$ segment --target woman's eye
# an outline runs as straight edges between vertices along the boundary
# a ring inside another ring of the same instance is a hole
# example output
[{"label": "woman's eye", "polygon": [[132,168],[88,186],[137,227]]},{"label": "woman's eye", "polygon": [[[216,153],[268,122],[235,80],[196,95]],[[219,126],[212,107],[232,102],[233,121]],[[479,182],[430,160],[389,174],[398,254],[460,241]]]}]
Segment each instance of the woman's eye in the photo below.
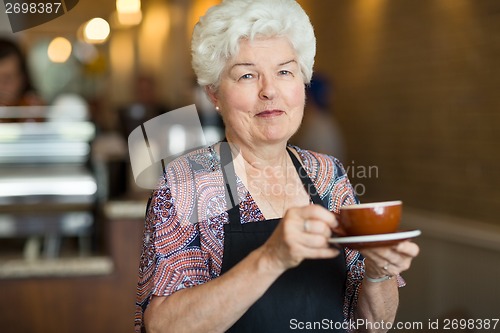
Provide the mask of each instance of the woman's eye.
[{"label": "woman's eye", "polygon": [[291,74],[293,73],[287,70],[280,70],[279,73],[279,75],[285,76],[289,75],[293,75]]},{"label": "woman's eye", "polygon": [[253,74],[248,74],[250,73],[246,74],[245,74],[240,77],[240,79],[250,79],[254,77]]}]

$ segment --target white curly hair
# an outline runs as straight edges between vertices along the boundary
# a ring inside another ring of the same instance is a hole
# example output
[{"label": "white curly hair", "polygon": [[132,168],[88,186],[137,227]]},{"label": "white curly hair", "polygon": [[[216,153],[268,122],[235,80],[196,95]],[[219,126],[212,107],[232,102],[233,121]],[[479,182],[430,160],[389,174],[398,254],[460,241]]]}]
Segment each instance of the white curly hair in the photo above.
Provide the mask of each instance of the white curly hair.
[{"label": "white curly hair", "polygon": [[226,0],[221,3],[210,8],[195,26],[192,38],[191,50],[192,54],[192,65],[198,81],[201,86],[210,86],[217,89],[222,71],[223,72],[228,60],[235,56],[239,51],[239,40],[244,39],[252,40],[257,37],[284,37],[288,39],[296,53],[305,84],[309,83],[312,76],[316,46],[316,41],[313,28],[308,16],[295,0]]}]

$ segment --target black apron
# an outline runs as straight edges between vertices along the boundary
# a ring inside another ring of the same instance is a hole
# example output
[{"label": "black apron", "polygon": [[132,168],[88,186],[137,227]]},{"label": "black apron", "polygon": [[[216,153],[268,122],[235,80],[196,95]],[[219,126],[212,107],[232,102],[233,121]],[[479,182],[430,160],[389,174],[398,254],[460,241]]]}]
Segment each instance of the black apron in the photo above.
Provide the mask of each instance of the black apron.
[{"label": "black apron", "polygon": [[[288,270],[279,277],[268,289],[227,332],[242,333],[276,333],[294,331],[300,331],[301,326],[306,332],[325,332],[325,328],[331,332],[346,332],[342,329],[334,330],[336,322],[338,328],[343,321],[343,308],[346,277],[346,265],[344,255],[342,251],[335,259],[304,260],[299,266]],[[226,196],[233,204],[228,211],[229,223],[224,225],[224,251],[221,274],[225,273],[245,257],[252,251],[263,245],[273,232],[281,219],[275,219],[241,224],[239,205],[233,201],[233,195],[237,195],[236,188],[236,177],[232,163],[231,152],[227,142],[221,142],[221,165],[226,187]],[[325,206],[308,175],[293,153],[287,148],[289,154],[305,188],[311,196],[313,203]],[[306,326],[308,322],[326,326],[316,326],[316,330]]]}]

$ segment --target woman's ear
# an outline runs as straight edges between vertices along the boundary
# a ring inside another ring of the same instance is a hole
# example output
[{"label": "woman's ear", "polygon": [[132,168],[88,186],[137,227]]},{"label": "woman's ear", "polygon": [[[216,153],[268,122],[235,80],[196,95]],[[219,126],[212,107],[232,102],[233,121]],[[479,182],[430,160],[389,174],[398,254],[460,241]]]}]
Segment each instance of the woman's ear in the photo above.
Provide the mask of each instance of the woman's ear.
[{"label": "woman's ear", "polygon": [[217,111],[219,111],[219,107],[218,102],[217,92],[214,86],[210,85],[204,86],[205,92],[212,103]]}]

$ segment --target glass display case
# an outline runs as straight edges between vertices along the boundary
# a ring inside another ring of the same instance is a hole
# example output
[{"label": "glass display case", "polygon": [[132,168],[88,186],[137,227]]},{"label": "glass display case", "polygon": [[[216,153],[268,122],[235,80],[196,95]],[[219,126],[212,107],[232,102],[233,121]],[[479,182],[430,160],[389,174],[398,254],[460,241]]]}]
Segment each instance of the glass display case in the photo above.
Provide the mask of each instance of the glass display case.
[{"label": "glass display case", "polygon": [[97,192],[97,182],[89,164],[91,143],[95,136],[95,126],[87,118],[85,113],[75,112],[77,108],[70,105],[66,107],[57,106],[33,107],[0,107],[0,239],[24,239],[24,257],[28,259],[43,256],[49,258],[59,257],[61,240],[67,237],[77,237],[79,255],[88,254],[91,250],[91,237],[94,226],[94,211]]}]

